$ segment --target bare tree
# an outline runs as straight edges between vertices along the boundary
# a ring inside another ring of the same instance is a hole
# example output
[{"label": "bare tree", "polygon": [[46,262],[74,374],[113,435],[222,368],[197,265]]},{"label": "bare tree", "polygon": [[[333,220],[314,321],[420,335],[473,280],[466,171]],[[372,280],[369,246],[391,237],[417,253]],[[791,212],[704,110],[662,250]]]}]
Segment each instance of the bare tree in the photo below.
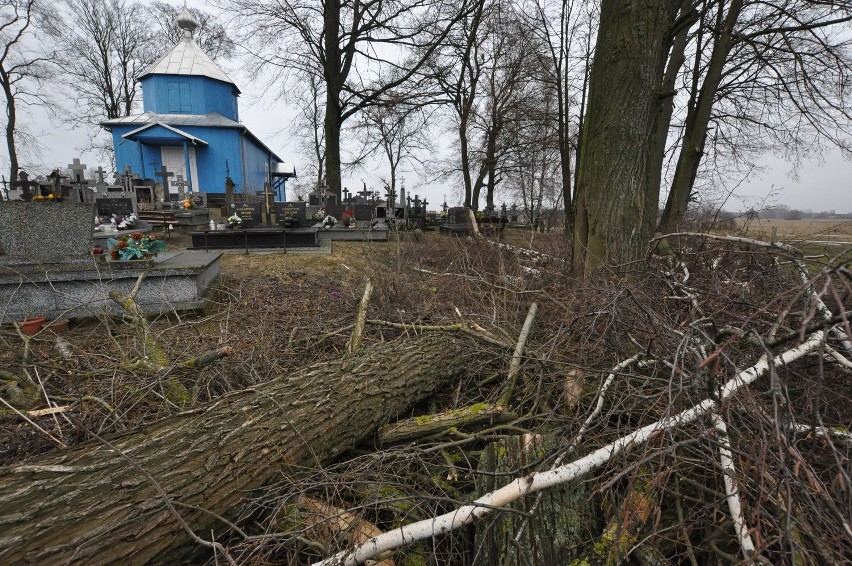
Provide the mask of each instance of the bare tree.
[{"label": "bare tree", "polygon": [[541,46],[538,53],[538,78],[545,88],[552,90],[553,107],[552,118],[557,140],[560,164],[562,205],[565,211],[565,233],[570,234],[573,228],[572,166],[576,151],[585,95],[585,77],[587,73],[587,62],[591,56],[592,16],[588,11],[589,4],[579,4],[570,0],[562,0],[557,3],[535,1],[522,3],[524,16],[530,29]]},{"label": "bare tree", "polygon": [[[240,16],[243,42],[251,48],[263,67],[274,69],[276,77],[290,85],[308,76],[323,77],[326,98],[324,119],[326,183],[330,191],[339,195],[341,191],[341,132],[346,122],[364,109],[382,103],[387,93],[399,94],[400,88],[416,78],[437,47],[445,39],[467,9],[467,3],[448,0],[419,0],[412,2],[388,2],[381,0],[354,2],[335,0],[320,2],[312,0],[230,0],[229,7]],[[416,90],[408,89],[406,96],[417,97]]]},{"label": "bare tree", "polygon": [[397,195],[397,183],[403,168],[407,165],[417,166],[423,164],[422,156],[430,153],[432,149],[429,130],[430,118],[436,109],[427,107],[398,107],[390,103],[383,106],[377,106],[366,109],[361,116],[361,130],[365,135],[365,147],[362,153],[364,157],[379,153],[386,160],[389,174],[383,181],[393,194]]},{"label": "bare tree", "polygon": [[10,180],[18,179],[20,140],[22,132],[18,122],[20,105],[43,104],[47,102],[40,92],[42,82],[47,78],[49,71],[47,65],[49,58],[25,46],[26,39],[31,31],[37,5],[36,0],[5,0],[0,7],[0,72],[0,86],[5,98],[6,121],[5,134],[6,147],[9,157],[9,172]]},{"label": "bare tree", "polygon": [[659,228],[663,233],[675,230],[684,217],[688,204],[694,197],[699,168],[706,156],[721,151],[730,159],[741,161],[755,149],[771,148],[795,155],[804,154],[823,142],[847,148],[850,135],[850,101],[844,85],[848,83],[852,66],[849,40],[840,32],[852,18],[848,2],[834,3],[830,6],[798,0],[783,0],[775,3],[733,2],[708,5],[693,38],[693,66],[685,76],[688,98],[678,159],[673,172],[669,194]]},{"label": "bare tree", "polygon": [[136,106],[138,75],[157,55],[152,45],[154,37],[144,17],[141,5],[123,0],[66,0],[63,5],[67,16],[60,25],[51,26],[48,31],[61,47],[57,63],[62,67],[67,84],[71,85],[77,103],[69,108],[68,119],[77,124],[95,125],[104,120],[129,115]]}]

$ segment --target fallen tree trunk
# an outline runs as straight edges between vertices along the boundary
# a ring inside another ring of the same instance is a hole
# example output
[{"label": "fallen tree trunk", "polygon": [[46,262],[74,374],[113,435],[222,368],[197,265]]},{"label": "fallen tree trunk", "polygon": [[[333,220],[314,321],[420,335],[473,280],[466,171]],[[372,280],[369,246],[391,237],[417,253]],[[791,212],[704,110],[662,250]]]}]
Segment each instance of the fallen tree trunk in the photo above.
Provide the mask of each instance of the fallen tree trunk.
[{"label": "fallen tree trunk", "polygon": [[224,516],[234,512],[249,492],[302,466],[314,466],[327,462],[466,369],[463,337],[432,333],[394,343],[386,343],[328,363],[317,364],[288,377],[278,378],[251,389],[230,394],[203,408],[188,411],[110,439],[110,443],[146,471],[150,478],[105,443],[94,441],[0,470],[0,563],[83,564],[175,562],[198,550],[166,506],[151,479],[157,482],[190,528],[204,540],[228,528],[213,514]]}]

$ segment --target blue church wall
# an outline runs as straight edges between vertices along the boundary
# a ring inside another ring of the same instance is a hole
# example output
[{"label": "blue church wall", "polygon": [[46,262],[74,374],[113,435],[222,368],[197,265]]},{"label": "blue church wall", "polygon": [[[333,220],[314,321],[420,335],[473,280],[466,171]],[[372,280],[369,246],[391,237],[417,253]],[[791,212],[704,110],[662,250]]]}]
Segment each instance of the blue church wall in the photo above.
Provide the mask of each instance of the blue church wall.
[{"label": "blue church wall", "polygon": [[161,114],[191,114],[200,115],[216,112],[235,121],[239,121],[237,99],[234,86],[217,80],[199,76],[165,75],[153,75],[142,79],[143,111]]},{"label": "blue church wall", "polygon": [[240,148],[239,143],[240,136],[239,131],[233,129],[215,128],[198,128],[199,132],[184,130],[209,142],[208,146],[196,148],[196,160],[199,178],[199,190],[211,193],[225,193],[224,180],[226,176],[226,159],[232,179],[239,189],[242,184],[242,180],[239,169],[239,163],[235,161],[235,156],[239,155]]},{"label": "blue church wall", "polygon": [[[225,128],[181,127],[182,131],[208,142],[207,146],[195,145],[196,163],[199,178],[194,180],[193,186],[198,190],[213,193],[225,193],[224,180],[226,176],[226,159],[231,177],[239,191],[244,190],[244,168],[240,167],[239,159],[242,153],[242,136],[240,130]],[[157,142],[139,144],[134,140],[123,139],[121,136],[139,128],[139,125],[113,126],[113,140],[117,170],[122,171],[124,166],[130,166],[133,172],[145,178],[151,178],[161,183],[161,178],[154,175],[162,166],[161,145],[182,146],[183,137],[160,126],[153,126],[138,135],[155,134],[158,139],[167,139],[165,132],[173,138],[175,143],[164,144]],[[257,185],[257,190],[263,190],[264,166],[268,152],[259,153],[257,146],[246,142],[246,156],[251,156],[258,170],[254,171],[249,167],[252,174],[251,186]],[[140,158],[140,144],[142,153]]]},{"label": "blue church wall", "polygon": [[265,165],[270,163],[270,156],[269,151],[258,144],[251,137],[243,136],[242,140],[243,152],[243,175],[245,179],[245,191],[252,193],[263,190],[267,179],[266,174]]}]

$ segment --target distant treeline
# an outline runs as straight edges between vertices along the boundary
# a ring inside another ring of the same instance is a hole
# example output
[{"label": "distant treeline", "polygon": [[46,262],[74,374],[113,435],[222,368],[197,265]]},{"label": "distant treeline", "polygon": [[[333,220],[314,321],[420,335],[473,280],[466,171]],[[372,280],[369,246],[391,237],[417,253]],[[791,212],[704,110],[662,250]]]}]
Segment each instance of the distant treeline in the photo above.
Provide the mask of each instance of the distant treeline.
[{"label": "distant treeline", "polygon": [[756,215],[759,219],[779,219],[792,220],[815,219],[836,219],[840,220],[847,219],[852,219],[852,212],[842,213],[838,213],[834,210],[815,212],[811,210],[806,210],[792,209],[788,206],[784,205],[779,205],[758,210],[751,210],[743,213],[750,216]]}]

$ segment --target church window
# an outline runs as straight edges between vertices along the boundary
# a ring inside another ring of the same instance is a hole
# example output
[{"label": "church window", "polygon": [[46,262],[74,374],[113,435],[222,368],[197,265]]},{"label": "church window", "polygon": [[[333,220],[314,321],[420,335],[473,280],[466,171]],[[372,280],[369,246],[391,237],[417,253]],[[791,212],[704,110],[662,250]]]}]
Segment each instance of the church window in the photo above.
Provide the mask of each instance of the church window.
[{"label": "church window", "polygon": [[187,82],[177,81],[168,82],[168,113],[191,113],[190,86]]}]

